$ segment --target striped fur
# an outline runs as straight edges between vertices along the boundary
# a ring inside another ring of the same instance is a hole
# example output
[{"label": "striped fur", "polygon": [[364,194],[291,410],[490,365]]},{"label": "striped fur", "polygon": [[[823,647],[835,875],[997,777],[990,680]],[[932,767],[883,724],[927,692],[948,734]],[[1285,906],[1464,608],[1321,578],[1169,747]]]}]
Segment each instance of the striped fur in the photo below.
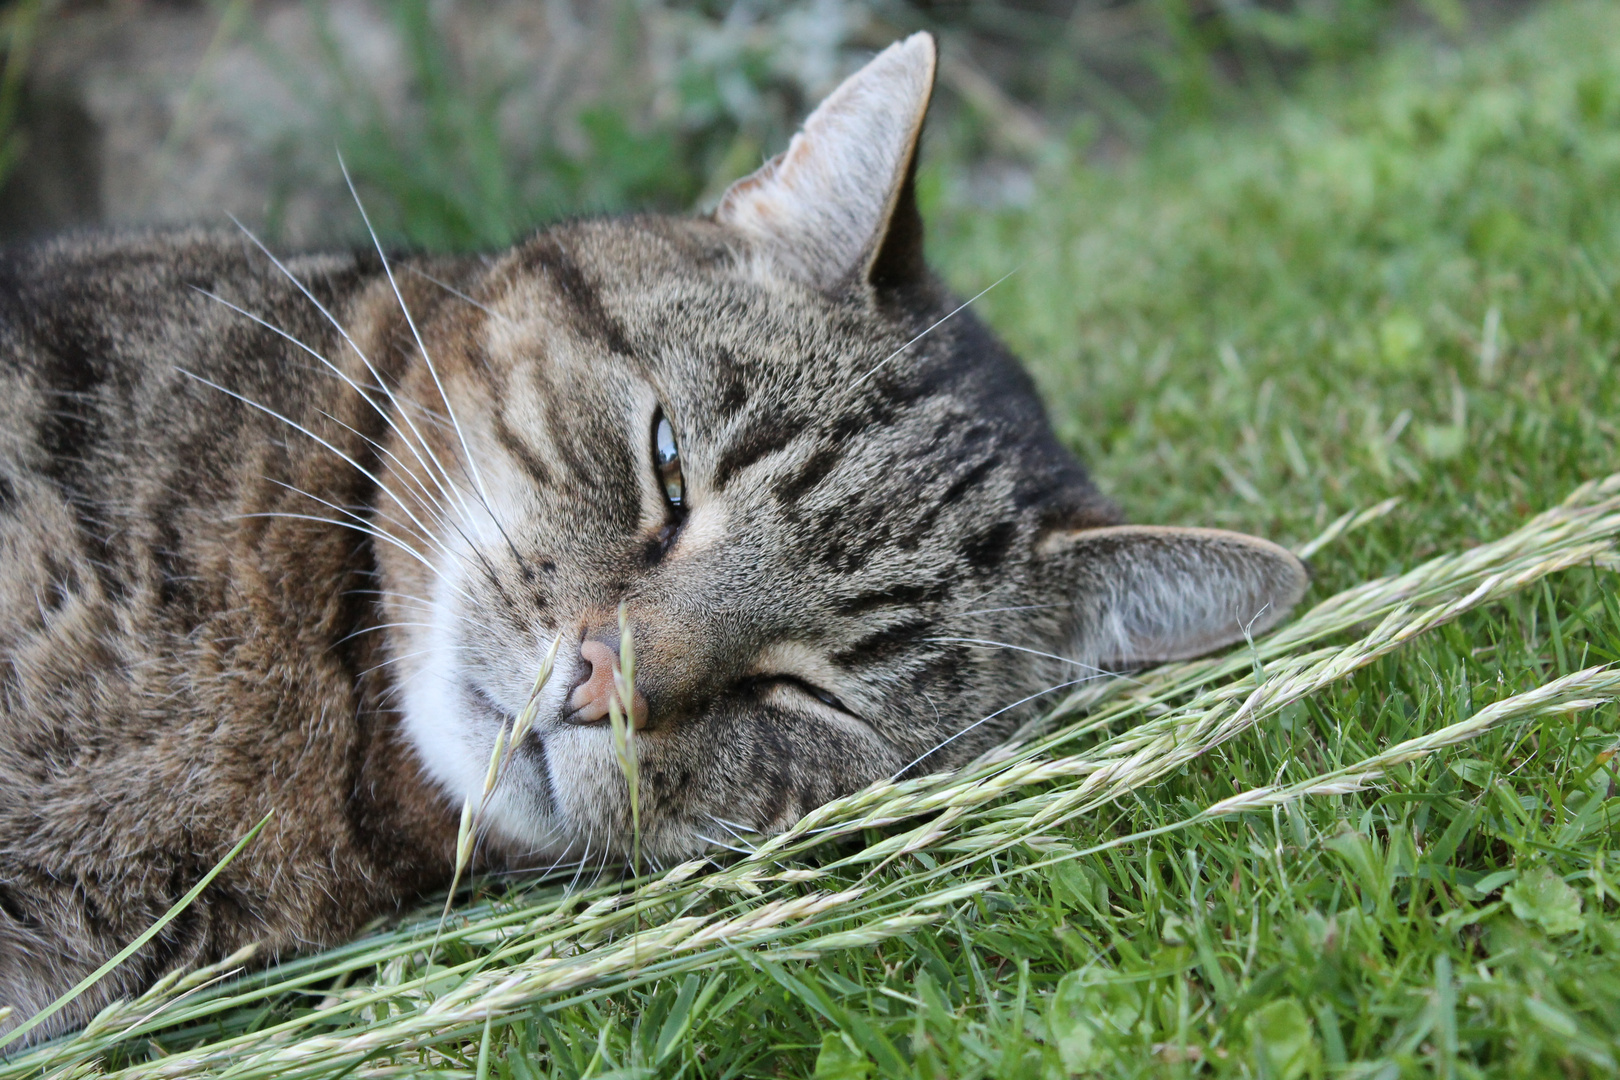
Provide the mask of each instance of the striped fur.
[{"label": "striped fur", "polygon": [[[591,670],[579,651],[590,638],[616,647],[621,604],[632,627],[647,724],[637,733],[643,853],[660,863],[698,851],[729,830],[778,830],[815,805],[881,777],[954,765],[996,744],[1055,692],[1108,668],[1208,650],[1279,620],[1304,588],[1299,563],[1265,542],[1223,533],[1127,528],[1050,430],[1027,377],[994,337],[925,270],[910,177],[933,68],[932,41],[917,37],[885,53],[813,119],[788,155],[744,182],[707,218],[635,217],[564,224],[486,259],[316,255],[278,262],[237,231],[67,239],[0,257],[0,1000],[23,1019],[142,931],[269,810],[266,832],[164,934],[52,1023],[57,1031],[170,969],[264,940],[268,955],[331,944],[447,879],[460,803],[480,794],[495,735],[524,709],[541,657],[560,634],[557,668],[487,819],[491,866],[618,857],[630,844],[629,800],[606,723],[577,723],[569,697]],[[684,463],[686,517],[667,505],[650,463],[655,411],[670,419]]]}]

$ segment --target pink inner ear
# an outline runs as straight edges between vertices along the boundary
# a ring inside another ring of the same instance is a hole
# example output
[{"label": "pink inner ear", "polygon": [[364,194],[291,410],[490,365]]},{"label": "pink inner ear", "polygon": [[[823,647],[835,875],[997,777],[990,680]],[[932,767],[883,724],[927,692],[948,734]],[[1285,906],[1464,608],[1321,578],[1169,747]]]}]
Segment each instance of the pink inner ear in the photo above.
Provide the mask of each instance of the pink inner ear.
[{"label": "pink inner ear", "polygon": [[783,153],[729,188],[716,210],[714,218],[760,240],[785,272],[819,288],[831,285],[855,270],[877,249],[909,165],[932,89],[935,60],[934,41],[924,33],[894,44],[840,86],[814,112]]}]

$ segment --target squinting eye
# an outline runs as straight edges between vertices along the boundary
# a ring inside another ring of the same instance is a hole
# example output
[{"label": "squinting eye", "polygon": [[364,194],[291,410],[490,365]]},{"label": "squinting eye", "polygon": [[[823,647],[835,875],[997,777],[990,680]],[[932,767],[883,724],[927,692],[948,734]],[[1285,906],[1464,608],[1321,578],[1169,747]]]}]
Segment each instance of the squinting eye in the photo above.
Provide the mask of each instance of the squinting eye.
[{"label": "squinting eye", "polygon": [[822,703],[840,712],[849,713],[851,712],[837,697],[815,685],[795,676],[775,676],[774,681],[785,686],[790,686],[805,694],[815,698]]},{"label": "squinting eye", "polygon": [[684,499],[684,480],[681,467],[679,451],[670,422],[660,411],[655,417],[653,433],[653,457],[658,480],[671,507],[679,511],[683,509]]}]

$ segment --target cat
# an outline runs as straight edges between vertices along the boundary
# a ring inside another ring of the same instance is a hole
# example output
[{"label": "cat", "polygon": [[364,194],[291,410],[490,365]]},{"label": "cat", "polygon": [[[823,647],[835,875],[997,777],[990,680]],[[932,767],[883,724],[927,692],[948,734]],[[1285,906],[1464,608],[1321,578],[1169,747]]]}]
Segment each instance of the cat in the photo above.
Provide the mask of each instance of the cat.
[{"label": "cat", "polygon": [[[1302,596],[1308,577],[1299,559],[1269,541],[1217,530],[1130,526],[1053,434],[1029,379],[1006,348],[925,269],[914,185],[918,140],[934,81],[935,41],[918,34],[884,50],[815,109],[783,154],[731,187],[711,214],[574,221],[488,257],[385,257],[381,251],[276,258],[244,231],[178,231],[60,239],[0,256],[0,997],[13,1029],[144,931],[272,809],[267,827],[163,932],[27,1039],[63,1032],[169,971],[263,941],[266,957],[338,944],[369,920],[449,883],[463,802],[480,799],[496,736],[524,712],[549,652],[554,666],[482,820],[482,847],[492,867],[621,858],[631,841],[629,797],[607,714],[622,709],[639,764],[640,853],[656,866],[705,850],[725,830],[779,831],[812,807],[878,779],[957,766],[1001,741],[1055,694],[1111,672],[1205,653],[1275,625]],[[634,689],[617,690],[622,611],[634,651]]]}]

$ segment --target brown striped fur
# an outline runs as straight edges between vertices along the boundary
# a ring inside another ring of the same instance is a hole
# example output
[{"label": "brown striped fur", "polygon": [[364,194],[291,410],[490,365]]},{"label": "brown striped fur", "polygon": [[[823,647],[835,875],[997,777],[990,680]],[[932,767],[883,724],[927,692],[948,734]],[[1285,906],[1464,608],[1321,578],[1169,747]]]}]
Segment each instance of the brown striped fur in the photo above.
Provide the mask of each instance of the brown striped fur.
[{"label": "brown striped fur", "polygon": [[[1118,515],[1052,434],[1026,376],[1000,344],[924,268],[910,176],[933,69],[933,44],[921,36],[890,49],[827,102],[784,156],[735,188],[712,216],[579,221],[487,258],[400,258],[387,265],[375,254],[302,256],[279,265],[239,231],[66,239],[0,257],[0,1001],[25,1018],[145,929],[269,810],[277,813],[263,835],[160,937],[51,1024],[60,1031],[175,966],[213,959],[258,939],[268,955],[335,944],[372,918],[447,882],[461,801],[479,795],[495,734],[523,710],[544,651],[560,635],[557,669],[486,821],[490,860],[512,866],[620,856],[631,834],[626,789],[604,722],[580,722],[573,695],[591,673],[586,641],[617,647],[621,604],[633,628],[645,724],[637,733],[643,852],[657,862],[690,855],[730,829],[778,830],[816,804],[888,775],[959,764],[1005,738],[1052,691],[1110,668],[1203,652],[1279,620],[1304,588],[1298,561],[1263,541],[1210,531],[1116,528]],[[651,424],[660,409],[678,438],[688,497],[679,512],[666,502],[651,467]]]}]

